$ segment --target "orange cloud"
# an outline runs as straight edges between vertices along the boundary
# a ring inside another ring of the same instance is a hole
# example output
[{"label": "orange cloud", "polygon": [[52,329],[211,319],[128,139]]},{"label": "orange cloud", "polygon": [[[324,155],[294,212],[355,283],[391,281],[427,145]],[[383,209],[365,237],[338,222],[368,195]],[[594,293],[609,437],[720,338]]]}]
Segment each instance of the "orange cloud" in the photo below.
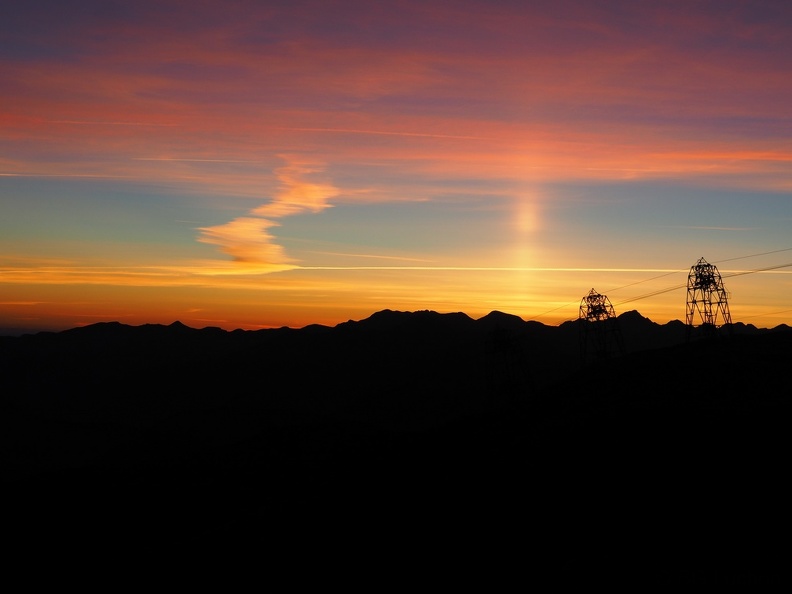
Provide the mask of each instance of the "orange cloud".
[{"label": "orange cloud", "polygon": [[330,207],[329,200],[339,194],[339,190],[329,184],[311,182],[304,179],[305,176],[322,171],[322,168],[311,162],[291,157],[286,158],[291,162],[286,166],[278,169],[275,174],[281,183],[281,190],[272,202],[261,206],[252,211],[254,215],[272,217],[282,217],[309,211],[316,213]]},{"label": "orange cloud", "polygon": [[286,157],[288,164],[275,172],[281,184],[279,191],[271,202],[253,209],[248,216],[240,217],[222,225],[200,228],[201,234],[199,241],[220,246],[221,251],[232,256],[236,262],[262,264],[278,266],[294,262],[285,253],[284,248],[274,242],[274,236],[268,232],[269,228],[279,224],[271,219],[309,212],[317,213],[332,206],[328,201],[339,194],[339,190],[330,184],[307,181],[304,177],[323,170],[317,164],[293,157]]},{"label": "orange cloud", "polygon": [[213,227],[201,228],[202,235],[198,238],[201,242],[220,246],[221,251],[233,257],[235,261],[248,263],[255,262],[263,262],[277,264],[287,263],[288,259],[282,247],[273,242],[273,237],[267,230],[278,223],[265,219],[252,217],[240,217],[225,224]]}]

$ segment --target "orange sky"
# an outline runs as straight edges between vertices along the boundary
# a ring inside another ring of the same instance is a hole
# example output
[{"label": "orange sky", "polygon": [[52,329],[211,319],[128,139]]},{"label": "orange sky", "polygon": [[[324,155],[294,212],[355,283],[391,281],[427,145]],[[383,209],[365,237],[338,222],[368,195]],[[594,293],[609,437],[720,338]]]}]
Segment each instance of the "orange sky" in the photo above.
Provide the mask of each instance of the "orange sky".
[{"label": "orange sky", "polygon": [[496,309],[551,324],[576,317],[580,300],[592,287],[608,295],[618,312],[633,308],[658,322],[684,318],[686,272],[702,256],[719,267],[726,280],[734,320],[767,327],[789,321],[792,201],[792,9],[780,2],[548,3],[404,2],[398,8],[364,2],[263,4],[258,2],[142,2],[124,7],[101,2],[33,2],[13,6],[0,26],[0,324],[4,332],[61,328],[107,320],[250,328],[337,322],[365,317],[380,309],[463,311],[476,318]]}]

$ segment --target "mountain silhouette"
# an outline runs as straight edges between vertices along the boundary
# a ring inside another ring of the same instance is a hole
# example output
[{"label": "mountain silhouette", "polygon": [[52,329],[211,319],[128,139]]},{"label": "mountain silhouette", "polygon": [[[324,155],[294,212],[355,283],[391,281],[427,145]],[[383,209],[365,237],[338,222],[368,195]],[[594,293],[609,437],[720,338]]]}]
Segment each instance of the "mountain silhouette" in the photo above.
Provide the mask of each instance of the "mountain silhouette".
[{"label": "mountain silhouette", "polygon": [[792,329],[783,325],[770,330],[737,323],[715,335],[691,334],[679,320],[660,325],[631,310],[617,317],[625,353],[582,361],[580,321],[550,326],[496,311],[476,320],[463,313],[382,311],[360,321],[252,331],[190,328],[181,323],[133,326],[107,321],[61,332],[0,338],[2,381],[2,475],[17,535],[86,532],[107,539],[118,533],[176,538],[241,540],[252,533],[276,534],[285,546],[297,546],[297,534],[352,534],[381,543],[383,534],[423,533],[430,526],[448,552],[462,556],[465,543],[486,541],[502,560],[529,554],[562,577],[654,576],[654,580],[746,583],[773,575],[782,554],[771,534],[789,528],[784,470],[790,449],[790,398],[785,376],[792,351]]}]

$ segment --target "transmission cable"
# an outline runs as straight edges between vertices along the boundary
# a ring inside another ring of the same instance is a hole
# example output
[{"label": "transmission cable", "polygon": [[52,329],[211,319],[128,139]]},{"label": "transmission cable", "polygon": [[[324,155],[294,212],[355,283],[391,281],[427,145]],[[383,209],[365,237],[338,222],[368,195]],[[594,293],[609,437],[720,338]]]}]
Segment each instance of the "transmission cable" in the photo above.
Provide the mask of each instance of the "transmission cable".
[{"label": "transmission cable", "polygon": [[[722,278],[729,278],[761,272],[785,268],[792,267],[792,263],[783,264],[762,268],[725,274],[721,275]],[[687,287],[687,284],[683,284],[662,289],[619,302],[617,305],[621,305],[635,301],[641,300],[650,297]]]},{"label": "transmission cable", "polygon": [[781,252],[792,251],[792,247],[786,248],[755,254],[737,257],[717,261],[714,263],[720,263],[727,262],[754,257],[762,256]]},{"label": "transmission cable", "polygon": [[[624,300],[615,304],[614,307],[666,293],[687,287],[687,283],[661,289],[642,295]],[[784,264],[726,274],[721,274],[722,278],[727,278],[791,267],[792,263]],[[685,268],[642,280],[611,289],[608,294],[622,289],[683,272],[685,272]],[[792,251],[792,247],[715,261],[721,263],[778,253]],[[577,302],[573,301],[528,318],[527,322],[565,308],[575,304]]]}]

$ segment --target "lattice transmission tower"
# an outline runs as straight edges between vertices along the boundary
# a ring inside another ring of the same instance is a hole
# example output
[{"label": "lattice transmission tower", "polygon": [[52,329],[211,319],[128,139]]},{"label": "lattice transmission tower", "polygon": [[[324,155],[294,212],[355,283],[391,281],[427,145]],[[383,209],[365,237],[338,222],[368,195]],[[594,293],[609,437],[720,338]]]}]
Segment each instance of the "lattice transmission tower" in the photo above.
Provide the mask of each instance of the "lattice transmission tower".
[{"label": "lattice transmission tower", "polygon": [[687,285],[686,321],[688,338],[693,328],[696,320],[700,320],[702,328],[706,331],[714,330],[723,325],[731,325],[731,318],[728,303],[728,294],[724,287],[721,276],[716,266],[708,263],[702,256],[690,270]]},{"label": "lattice transmission tower", "polygon": [[624,344],[616,315],[613,307],[607,296],[598,293],[592,288],[590,292],[582,298],[579,311],[580,341],[581,360],[585,364],[590,353],[598,359],[606,359],[615,354],[624,354]]}]

